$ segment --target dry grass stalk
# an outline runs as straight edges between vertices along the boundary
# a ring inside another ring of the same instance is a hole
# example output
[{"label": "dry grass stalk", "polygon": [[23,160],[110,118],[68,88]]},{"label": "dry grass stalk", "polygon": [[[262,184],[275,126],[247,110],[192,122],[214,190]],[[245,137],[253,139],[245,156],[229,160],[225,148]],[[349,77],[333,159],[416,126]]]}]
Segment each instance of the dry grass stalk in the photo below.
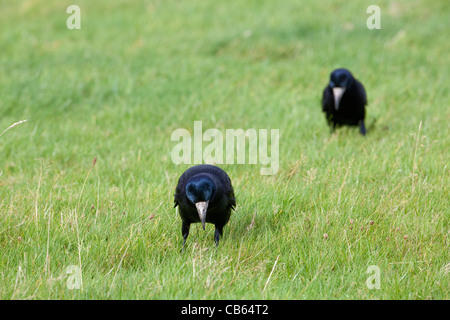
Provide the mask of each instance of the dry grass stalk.
[{"label": "dry grass stalk", "polygon": [[27,121],[28,120],[24,120],[14,123],[1,133],[0,135],[1,137],[4,133],[18,125],[23,123]]}]

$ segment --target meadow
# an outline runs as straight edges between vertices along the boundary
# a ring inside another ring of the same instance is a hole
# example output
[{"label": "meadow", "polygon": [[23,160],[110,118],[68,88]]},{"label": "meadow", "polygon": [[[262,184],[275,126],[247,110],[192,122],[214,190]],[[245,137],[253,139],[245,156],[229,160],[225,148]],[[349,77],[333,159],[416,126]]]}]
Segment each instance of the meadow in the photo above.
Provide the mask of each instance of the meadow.
[{"label": "meadow", "polygon": [[[174,1],[2,0],[0,4],[0,135],[0,299],[450,299],[449,211],[450,102],[449,8],[447,0],[376,1],[381,10],[381,29],[367,29],[366,1],[208,1],[204,0]],[[279,129],[279,171],[273,175],[260,175],[261,164],[220,164],[232,180],[238,202],[218,248],[213,244],[214,226],[193,225],[182,254],[181,220],[172,200],[178,178],[190,165],[173,163],[171,133],[180,127],[192,131],[195,121],[201,121],[204,129]],[[368,96],[366,137],[360,135],[357,128],[341,128],[331,135],[320,106],[321,96],[332,69],[346,67],[364,84]],[[74,4],[81,8],[81,30],[67,29],[67,7]],[[371,265],[378,267],[378,289],[369,284]]]}]

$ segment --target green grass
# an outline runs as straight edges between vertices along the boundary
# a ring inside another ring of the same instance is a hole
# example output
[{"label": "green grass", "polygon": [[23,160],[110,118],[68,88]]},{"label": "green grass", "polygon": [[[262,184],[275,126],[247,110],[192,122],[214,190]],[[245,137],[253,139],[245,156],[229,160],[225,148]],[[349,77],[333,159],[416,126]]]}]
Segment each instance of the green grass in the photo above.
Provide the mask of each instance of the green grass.
[{"label": "green grass", "polygon": [[[450,141],[448,7],[447,0],[380,1],[382,30],[367,30],[366,1],[223,1],[63,1],[25,0],[0,2],[0,132],[19,120],[28,120],[0,136],[0,299],[449,299],[449,171]],[[172,203],[177,178],[189,166],[172,164],[170,153],[175,144],[170,139],[172,131],[180,127],[192,130],[194,120],[203,120],[203,128],[280,129],[280,169],[275,176],[260,176],[261,165],[222,165],[232,179],[238,203],[217,250],[213,242],[213,225],[192,227],[185,252],[181,254],[181,221]],[[331,136],[320,108],[321,94],[332,68],[347,67],[365,84],[369,100],[367,124],[376,121],[366,138],[359,135],[357,129],[343,128]],[[73,3],[81,7],[81,30],[66,29],[67,7]],[[68,289],[67,267],[81,265],[82,289]],[[369,289],[366,284],[368,266],[377,265],[380,269],[381,289]]]}]

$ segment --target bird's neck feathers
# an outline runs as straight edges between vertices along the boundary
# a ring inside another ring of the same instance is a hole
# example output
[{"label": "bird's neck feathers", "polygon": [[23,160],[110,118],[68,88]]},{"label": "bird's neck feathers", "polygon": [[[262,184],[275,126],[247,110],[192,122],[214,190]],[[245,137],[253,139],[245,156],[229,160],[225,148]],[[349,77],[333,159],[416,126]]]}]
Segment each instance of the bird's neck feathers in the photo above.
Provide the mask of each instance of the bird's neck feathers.
[{"label": "bird's neck feathers", "polygon": [[203,175],[198,175],[191,178],[186,185],[186,195],[189,200],[194,204],[203,201],[210,201],[212,198],[216,189],[216,186],[213,180],[207,176]]}]

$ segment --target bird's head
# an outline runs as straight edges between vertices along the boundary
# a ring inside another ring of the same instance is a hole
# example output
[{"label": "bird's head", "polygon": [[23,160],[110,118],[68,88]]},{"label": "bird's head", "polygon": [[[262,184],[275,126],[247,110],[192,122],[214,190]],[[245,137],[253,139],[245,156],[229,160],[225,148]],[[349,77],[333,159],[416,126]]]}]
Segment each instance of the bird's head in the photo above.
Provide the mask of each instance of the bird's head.
[{"label": "bird's head", "polygon": [[191,178],[186,185],[186,195],[190,202],[195,205],[199,215],[203,228],[205,230],[206,215],[209,202],[212,198],[215,191],[215,185],[214,181],[210,178],[206,176],[202,175],[198,175]]},{"label": "bird's head", "polygon": [[337,69],[332,72],[330,76],[330,80],[329,85],[333,92],[334,99],[335,105],[335,109],[338,110],[340,101],[346,89],[352,85],[354,80],[353,76],[349,70],[341,68],[342,69]]}]

